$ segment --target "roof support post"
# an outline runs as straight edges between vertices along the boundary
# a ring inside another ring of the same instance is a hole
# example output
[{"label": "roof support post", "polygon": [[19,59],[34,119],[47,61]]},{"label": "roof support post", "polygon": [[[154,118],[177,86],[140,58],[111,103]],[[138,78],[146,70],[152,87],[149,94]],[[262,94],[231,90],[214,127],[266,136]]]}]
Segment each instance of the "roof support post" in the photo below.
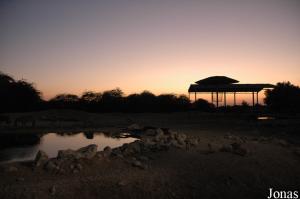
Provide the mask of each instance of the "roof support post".
[{"label": "roof support post", "polygon": [[195,93],[195,103],[197,98],[196,95],[196,91]]},{"label": "roof support post", "polygon": [[252,102],[253,108],[255,105],[254,96],[254,92],[252,92]]},{"label": "roof support post", "polygon": [[213,92],[211,92],[211,103],[213,104],[214,103],[213,100]]},{"label": "roof support post", "polygon": [[236,106],[236,92],[234,92],[234,106]]},{"label": "roof support post", "polygon": [[218,96],[218,92],[216,92],[216,99],[217,97],[216,102],[218,108],[219,103],[218,98],[219,100]]},{"label": "roof support post", "polygon": [[188,92],[189,96],[189,101],[190,99],[190,92]]},{"label": "roof support post", "polygon": [[226,108],[226,92],[224,92],[224,105]]},{"label": "roof support post", "polygon": [[259,104],[258,93],[260,92],[257,92],[256,95],[256,104],[258,105]]}]

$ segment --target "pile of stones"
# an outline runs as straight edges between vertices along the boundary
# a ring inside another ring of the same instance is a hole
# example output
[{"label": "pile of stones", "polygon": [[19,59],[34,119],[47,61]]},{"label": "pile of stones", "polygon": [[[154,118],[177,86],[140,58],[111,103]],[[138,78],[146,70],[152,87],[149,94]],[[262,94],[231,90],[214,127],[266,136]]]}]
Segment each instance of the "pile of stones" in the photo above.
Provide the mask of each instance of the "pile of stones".
[{"label": "pile of stones", "polygon": [[[145,163],[150,159],[149,155],[153,152],[168,150],[172,148],[185,149],[189,149],[190,147],[198,145],[198,139],[187,138],[186,134],[182,134],[166,129],[152,128],[150,129],[145,129],[141,135],[139,140],[135,140],[134,142],[122,145],[123,146],[112,149],[107,146],[101,151],[97,151],[97,145],[89,145],[85,147],[75,150],[68,149],[58,151],[58,154],[56,158],[49,158],[47,154],[43,151],[39,151],[36,156],[34,163],[34,167],[41,167],[48,171],[62,173],[69,172],[76,173],[82,170],[83,168],[82,164],[79,164],[81,160],[94,158],[101,159],[113,158],[114,157],[121,158],[133,166],[143,169],[149,168]],[[137,126],[134,127],[137,129]]]},{"label": "pile of stones", "polygon": [[40,150],[37,154],[34,161],[34,166],[37,167],[41,167],[48,171],[62,173],[69,172],[76,173],[83,169],[83,167],[80,163],[80,160],[85,159],[90,159],[96,156],[97,150],[97,145],[92,144],[94,145],[89,145],[85,147],[81,148],[77,150],[73,150],[69,149],[65,150],[59,150],[56,158],[49,158],[47,154],[44,151]]}]

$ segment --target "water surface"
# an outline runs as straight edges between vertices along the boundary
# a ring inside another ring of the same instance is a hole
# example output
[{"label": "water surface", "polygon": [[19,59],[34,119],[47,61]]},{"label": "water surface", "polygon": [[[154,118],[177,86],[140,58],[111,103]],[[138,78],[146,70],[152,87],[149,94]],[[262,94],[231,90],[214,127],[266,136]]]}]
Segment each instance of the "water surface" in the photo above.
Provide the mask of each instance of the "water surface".
[{"label": "water surface", "polygon": [[112,137],[108,136],[103,133],[82,133],[70,133],[64,134],[52,133],[48,133],[41,136],[35,134],[31,135],[11,135],[1,136],[0,161],[1,163],[18,161],[33,160],[36,154],[39,150],[43,150],[51,157],[56,157],[58,150],[67,149],[71,149],[75,150],[90,144],[94,144],[98,145],[98,150],[102,150],[104,147],[109,146],[113,148],[123,145],[124,143],[128,143],[132,142],[137,139],[130,137]]}]

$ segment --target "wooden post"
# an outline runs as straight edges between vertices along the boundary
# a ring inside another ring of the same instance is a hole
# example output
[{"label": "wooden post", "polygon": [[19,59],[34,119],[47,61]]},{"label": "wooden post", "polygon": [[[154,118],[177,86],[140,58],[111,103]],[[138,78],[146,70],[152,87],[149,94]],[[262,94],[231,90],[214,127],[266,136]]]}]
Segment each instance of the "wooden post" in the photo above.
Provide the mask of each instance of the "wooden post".
[{"label": "wooden post", "polygon": [[196,101],[196,91],[195,93],[195,103]]},{"label": "wooden post", "polygon": [[218,98],[218,92],[216,92],[216,96],[217,100],[216,103],[218,108],[218,101],[219,103]]},{"label": "wooden post", "polygon": [[234,92],[234,106],[236,106],[236,92]]},{"label": "wooden post", "polygon": [[213,92],[211,92],[211,103],[213,104],[214,103],[213,100]]},{"label": "wooden post", "polygon": [[254,92],[252,92],[252,100],[253,104],[252,102],[254,108],[255,104],[254,97]]},{"label": "wooden post", "polygon": [[224,105],[226,108],[226,92],[224,92]]},{"label": "wooden post", "polygon": [[189,101],[190,99],[190,91],[189,93]]},{"label": "wooden post", "polygon": [[259,104],[258,95],[259,92],[257,92],[256,97],[256,104],[258,105]]}]

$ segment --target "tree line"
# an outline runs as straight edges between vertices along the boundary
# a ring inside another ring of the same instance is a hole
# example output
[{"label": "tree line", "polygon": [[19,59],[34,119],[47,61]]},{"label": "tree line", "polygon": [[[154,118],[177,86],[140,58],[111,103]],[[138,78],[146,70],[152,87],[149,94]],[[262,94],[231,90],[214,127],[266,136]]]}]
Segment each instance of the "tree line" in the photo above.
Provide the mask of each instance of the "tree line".
[{"label": "tree line", "polygon": [[[191,102],[187,96],[183,95],[167,94],[155,95],[148,91],[132,94],[125,96],[121,89],[117,88],[109,91],[99,92],[88,91],[79,96],[72,94],[60,94],[49,100],[42,100],[42,93],[37,89],[33,83],[28,82],[25,80],[16,80],[12,77],[4,73],[0,72],[0,97],[1,101],[0,106],[0,112],[14,112],[31,111],[47,109],[75,109],[93,112],[162,112],[185,111],[191,110],[212,111],[216,110],[215,105],[203,99],[199,99],[195,102]],[[266,91],[264,102],[270,110],[279,111],[291,111],[295,112],[300,110],[299,101],[300,103],[300,88],[288,82],[281,83],[278,83],[274,89]]]}]

